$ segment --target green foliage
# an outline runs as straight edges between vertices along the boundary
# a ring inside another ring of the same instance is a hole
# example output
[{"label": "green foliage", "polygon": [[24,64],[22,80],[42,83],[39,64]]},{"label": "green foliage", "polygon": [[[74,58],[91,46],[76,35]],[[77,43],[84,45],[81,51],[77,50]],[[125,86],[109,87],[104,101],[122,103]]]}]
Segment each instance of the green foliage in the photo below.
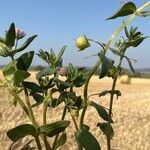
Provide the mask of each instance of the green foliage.
[{"label": "green foliage", "polygon": [[124,4],[121,9],[119,9],[116,13],[111,16],[112,17],[107,18],[107,20],[114,19],[120,17],[126,16],[132,14],[136,11],[136,7],[134,3],[133,2],[129,2],[125,4]]},{"label": "green foliage", "polygon": [[34,51],[30,51],[32,52],[28,52],[21,55],[17,60],[17,64],[16,65],[18,70],[22,70],[27,71],[27,70],[30,66],[31,65],[34,54]]},{"label": "green foliage", "polygon": [[[75,67],[70,62],[67,66],[63,66],[63,56],[67,46],[63,46],[56,55],[52,48],[49,52],[41,49],[37,55],[49,66],[41,68],[36,75],[37,81],[25,81],[30,76],[29,69],[33,60],[34,55],[34,51],[26,52],[18,56],[18,53],[23,51],[30,45],[37,35],[30,36],[21,46],[18,42],[25,36],[17,37],[14,23],[12,23],[6,33],[6,37],[0,37],[0,56],[10,58],[11,62],[4,66],[2,70],[4,78],[4,81],[0,80],[0,87],[5,86],[13,97],[11,102],[14,106],[19,105],[33,124],[26,124],[20,125],[8,131],[7,136],[14,142],[16,142],[22,138],[29,135],[33,136],[37,145],[37,149],[42,150],[43,146],[47,150],[59,148],[67,142],[67,136],[68,132],[67,127],[69,127],[71,118],[76,130],[75,133],[75,137],[78,143],[79,149],[94,150],[100,150],[100,144],[90,131],[90,127],[84,123],[85,114],[89,106],[92,106],[97,112],[101,119],[106,122],[98,122],[97,125],[106,137],[107,141],[107,148],[111,150],[111,141],[114,135],[112,115],[114,98],[121,96],[121,92],[116,89],[117,79],[124,71],[122,64],[124,60],[126,60],[132,72],[135,72],[133,65],[134,60],[126,56],[126,51],[131,47],[137,47],[146,39],[140,31],[137,31],[137,27],[132,27],[128,30],[126,26],[131,22],[136,15],[145,16],[149,16],[149,11],[143,10],[150,5],[149,1],[138,10],[133,2],[128,2],[112,16],[107,19],[113,19],[124,16],[131,15],[111,36],[106,44],[84,37],[77,38],[76,45],[81,51],[91,46],[91,41],[99,45],[99,52],[94,56],[98,56],[98,60],[93,68],[90,70],[84,67]],[[102,92],[89,94],[88,90],[91,77],[99,71],[99,79],[106,77],[111,77],[112,81],[112,85],[111,90],[102,90]],[[47,110],[50,109],[57,108],[60,104],[63,111],[60,121],[49,123],[46,118],[52,115],[51,114],[47,115]],[[108,109],[100,104],[94,102],[89,99],[92,95],[97,95],[102,100],[107,94],[110,98],[110,103]],[[37,121],[37,116],[34,115],[34,111],[38,105],[42,105],[42,114],[38,117],[42,117],[43,121],[40,125]],[[114,42],[114,46],[109,46],[121,30],[125,30],[125,37],[118,38]],[[108,48],[116,58],[117,57],[119,61],[114,61],[110,58],[107,57],[107,52]],[[76,93],[76,89],[82,87],[84,88],[81,94]],[[49,138],[55,137],[53,145],[50,145]],[[64,120],[67,114],[72,115],[68,120]],[[25,96],[21,97],[22,92],[23,91]]]},{"label": "green foliage", "polygon": [[24,124],[19,126],[18,126],[12,129],[7,132],[7,136],[14,142],[16,142],[22,138],[23,138],[28,135],[33,135],[31,136],[36,137],[36,129],[32,126],[34,125],[28,124]]},{"label": "green foliage", "polygon": [[15,42],[16,35],[15,34],[15,25],[13,22],[10,26],[10,27],[6,33],[6,37],[5,42],[6,45],[11,48],[12,47],[14,46]]},{"label": "green foliage", "polygon": [[66,143],[67,141],[67,135],[65,131],[63,132],[62,133],[58,139],[56,143],[55,149],[59,148],[60,147]]},{"label": "green foliage", "polygon": [[111,139],[114,135],[114,131],[111,125],[110,125],[106,122],[102,122],[104,123],[97,123],[97,127],[99,127],[102,131],[105,136],[106,134],[106,137],[110,136]]},{"label": "green foliage", "polygon": [[111,121],[111,123],[113,123],[113,119],[112,121],[111,116],[109,116],[109,115],[103,106],[99,105],[96,103],[92,101],[90,102],[90,106],[93,106],[97,111],[100,117],[106,121]]},{"label": "green foliage", "polygon": [[95,137],[87,130],[85,128],[83,129],[79,129],[79,130],[75,132],[75,136],[80,145],[86,149],[84,150],[100,150],[101,149],[99,144]]},{"label": "green foliage", "polygon": [[62,132],[69,126],[70,122],[71,121],[67,121],[63,120],[65,121],[59,121],[54,123],[43,125],[39,127],[39,132],[40,134],[44,134],[49,137],[52,137]]}]

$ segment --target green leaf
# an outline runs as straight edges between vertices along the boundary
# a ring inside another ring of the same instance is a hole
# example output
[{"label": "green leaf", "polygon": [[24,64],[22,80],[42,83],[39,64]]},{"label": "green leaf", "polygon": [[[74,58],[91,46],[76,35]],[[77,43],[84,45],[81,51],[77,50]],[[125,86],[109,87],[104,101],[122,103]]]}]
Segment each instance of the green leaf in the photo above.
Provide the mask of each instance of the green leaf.
[{"label": "green leaf", "polygon": [[80,145],[86,149],[84,150],[101,150],[100,146],[98,142],[94,136],[87,130],[84,128],[83,129],[79,129],[79,130],[75,132],[75,136]]},{"label": "green leaf", "polygon": [[13,78],[14,84],[18,84],[22,82],[31,75],[30,74],[30,73],[22,70],[19,70],[15,71]]},{"label": "green leaf", "polygon": [[100,73],[99,77],[100,79],[106,76],[110,68],[111,69],[113,67],[114,61],[110,59],[108,59],[102,52],[97,55],[100,57],[100,58],[102,62]]},{"label": "green leaf", "polygon": [[6,44],[5,43],[5,39],[2,37],[0,37],[0,43]]},{"label": "green leaf", "polygon": [[62,132],[69,126],[70,122],[71,121],[67,121],[63,120],[64,121],[58,121],[54,123],[43,125],[39,127],[39,131],[41,135],[42,134],[46,135],[50,137],[52,137],[60,133],[61,132]]},{"label": "green leaf", "polygon": [[135,73],[135,71],[131,61],[130,60],[127,56],[124,56],[126,59],[132,72]]},{"label": "green leaf", "polygon": [[16,142],[22,138],[28,135],[32,135],[34,138],[36,135],[36,129],[30,124],[25,124],[18,126],[12,129],[7,132],[7,136],[14,142]]},{"label": "green leaf", "polygon": [[59,53],[55,62],[55,64],[61,60],[59,59],[61,59],[63,54],[64,54],[65,51],[67,46],[66,46],[62,47],[62,48],[59,52]]},{"label": "green leaf", "polygon": [[13,54],[15,54],[22,51],[28,47],[31,43],[37,36],[38,35],[33,35],[35,36],[30,37],[24,42],[22,46],[17,49],[13,51]]},{"label": "green leaf", "polygon": [[111,125],[109,126],[110,125],[106,122],[102,123],[97,123],[97,127],[98,127],[102,130],[103,134],[107,136],[108,137],[112,138],[114,135],[114,131]]},{"label": "green leaf", "polygon": [[39,79],[44,76],[46,76],[54,74],[56,71],[54,68],[47,67],[45,68],[39,72],[38,73],[37,75],[36,73],[36,78]]},{"label": "green leaf", "polygon": [[90,106],[93,106],[97,111],[100,117],[106,121],[112,120],[111,121],[112,124],[113,122],[113,121],[110,117],[108,113],[105,109],[105,108],[100,105],[99,105],[96,103],[92,101],[90,102]]},{"label": "green leaf", "polygon": [[27,71],[27,70],[30,66],[31,65],[34,54],[34,51],[30,51],[30,52],[25,53],[18,58],[17,62],[16,66],[17,64],[17,68],[18,70],[22,70]]},{"label": "green leaf", "polygon": [[4,43],[0,42],[0,56],[6,57],[9,56],[9,49]]},{"label": "green leaf", "polygon": [[33,82],[29,82],[25,81],[27,82],[23,82],[24,87],[25,87],[32,91],[33,92],[43,93],[43,89],[37,84]]},{"label": "green leaf", "polygon": [[107,18],[107,20],[114,19],[120,17],[126,16],[132,14],[136,11],[136,7],[134,3],[133,2],[129,2],[125,4],[124,4],[121,9],[119,9],[116,13],[111,16],[112,17]]},{"label": "green leaf", "polygon": [[67,141],[67,136],[66,132],[62,132],[62,133],[56,142],[55,149],[59,148],[60,147],[66,143]]},{"label": "green leaf", "polygon": [[16,39],[15,30],[15,25],[13,22],[10,26],[9,30],[6,32],[6,40],[5,44],[9,47],[13,47],[15,43],[15,37]]},{"label": "green leaf", "polygon": [[130,46],[136,47],[140,45],[143,41],[143,40],[147,38],[148,37],[140,37],[136,39],[131,41],[130,44]]},{"label": "green leaf", "polygon": [[12,63],[7,64],[3,69],[2,71],[5,78],[6,79],[11,80],[13,77],[13,75],[15,72],[16,71],[14,62],[10,62]]},{"label": "green leaf", "polygon": [[119,56],[120,56],[119,50],[118,52],[116,49],[110,48],[111,51],[114,55]]},{"label": "green leaf", "polygon": [[42,104],[43,100],[44,102],[44,97],[41,95],[37,93],[33,93],[31,94],[36,102],[36,103],[31,106],[34,107],[39,105]]}]

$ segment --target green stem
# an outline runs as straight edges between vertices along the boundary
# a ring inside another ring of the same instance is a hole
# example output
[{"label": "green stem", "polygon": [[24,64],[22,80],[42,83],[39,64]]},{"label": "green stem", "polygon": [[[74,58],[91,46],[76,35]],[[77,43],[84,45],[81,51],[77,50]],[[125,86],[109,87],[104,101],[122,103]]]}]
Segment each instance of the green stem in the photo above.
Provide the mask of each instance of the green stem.
[{"label": "green stem", "polygon": [[29,113],[30,118],[33,124],[37,129],[38,127],[38,125],[35,119],[32,109],[30,102],[28,93],[27,89],[23,86],[25,97],[25,99]]},{"label": "green stem", "polygon": [[40,142],[38,135],[36,138],[35,136],[35,140],[37,145],[38,150],[42,150],[42,148]]},{"label": "green stem", "polygon": [[84,117],[87,109],[88,93],[88,87],[90,80],[93,75],[97,70],[99,67],[101,63],[101,61],[99,58],[98,60],[93,68],[89,74],[86,80],[86,82],[84,88],[84,107],[81,114],[80,123],[80,127],[81,129],[84,121]]},{"label": "green stem", "polygon": [[[125,51],[124,52],[123,54],[120,58],[119,64],[117,68],[118,68],[118,73],[113,80],[112,88],[111,91],[112,91],[110,97],[109,111],[109,115],[110,117],[108,123],[108,136],[106,137],[107,139],[107,150],[111,150],[111,135],[110,131],[112,114],[112,110],[114,98],[114,93],[117,81],[118,77],[120,74],[121,70],[120,69],[122,62]],[[128,47],[124,48],[127,49],[127,48]]]},{"label": "green stem", "polygon": [[[52,150],[55,150],[57,140],[59,136],[59,135],[60,134],[56,135],[52,146]],[[63,114],[62,115],[61,120],[64,120],[67,110],[66,105],[63,110]]]},{"label": "green stem", "polygon": [[[43,107],[43,124],[44,126],[47,122],[46,117],[47,119],[46,113],[47,115],[48,102],[44,102]],[[48,143],[46,135],[43,135],[43,139],[46,150],[51,150],[52,149],[49,143]],[[45,98],[47,95],[47,91],[45,94]],[[52,100],[52,95],[51,98]]]}]

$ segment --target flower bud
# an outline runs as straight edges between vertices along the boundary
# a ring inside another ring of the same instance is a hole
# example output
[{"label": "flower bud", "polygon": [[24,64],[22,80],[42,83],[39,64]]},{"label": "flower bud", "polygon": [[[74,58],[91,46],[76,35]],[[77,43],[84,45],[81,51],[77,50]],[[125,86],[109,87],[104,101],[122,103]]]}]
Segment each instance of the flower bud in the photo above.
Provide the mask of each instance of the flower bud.
[{"label": "flower bud", "polygon": [[79,49],[81,51],[85,49],[86,48],[90,47],[90,44],[86,36],[81,36],[83,37],[78,37],[76,40],[76,45]]},{"label": "flower bud", "polygon": [[15,27],[16,37],[18,39],[22,39],[26,34],[22,29],[16,28]]},{"label": "flower bud", "polygon": [[67,68],[66,67],[62,67],[58,70],[58,74],[62,76],[67,76]]}]

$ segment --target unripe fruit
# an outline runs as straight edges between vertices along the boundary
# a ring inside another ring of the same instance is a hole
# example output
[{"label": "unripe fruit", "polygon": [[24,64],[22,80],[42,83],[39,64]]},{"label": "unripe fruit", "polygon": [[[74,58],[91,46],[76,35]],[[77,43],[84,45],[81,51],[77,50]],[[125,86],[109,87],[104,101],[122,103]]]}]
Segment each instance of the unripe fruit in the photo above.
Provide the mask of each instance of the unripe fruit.
[{"label": "unripe fruit", "polygon": [[85,49],[86,48],[90,47],[90,44],[86,36],[81,36],[83,37],[78,37],[76,40],[76,45],[79,49],[79,51],[81,51]]}]

